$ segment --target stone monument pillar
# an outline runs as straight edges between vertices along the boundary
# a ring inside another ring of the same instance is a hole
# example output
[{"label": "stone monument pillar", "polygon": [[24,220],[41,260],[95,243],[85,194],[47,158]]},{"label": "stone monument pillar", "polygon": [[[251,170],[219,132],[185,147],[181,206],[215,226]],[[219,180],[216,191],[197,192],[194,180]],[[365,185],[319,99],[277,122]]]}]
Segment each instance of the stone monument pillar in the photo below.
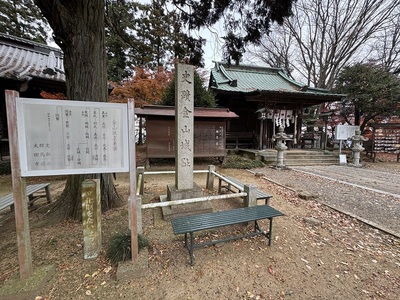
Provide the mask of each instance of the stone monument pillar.
[{"label": "stone monument pillar", "polygon": [[[193,182],[194,130],[194,66],[182,64],[177,64],[176,67],[175,79],[176,83],[175,90],[175,130],[176,134],[175,141],[175,185],[168,185],[166,200],[161,196],[161,201],[167,201],[188,199],[202,197],[203,195],[202,188]],[[179,205],[171,207],[167,207],[163,208],[164,219],[168,219],[172,216],[187,215],[196,212],[209,212],[211,208],[205,201],[200,203],[187,205]]]},{"label": "stone monument pillar", "polygon": [[177,64],[176,68],[175,107],[175,132],[176,130],[175,165],[176,169],[175,178],[176,187],[178,190],[193,189],[193,172],[194,132],[194,67],[190,65]]},{"label": "stone monument pillar", "polygon": [[353,143],[353,147],[351,149],[353,153],[353,162],[349,165],[356,167],[362,167],[362,164],[360,164],[360,153],[364,150],[365,150],[362,146],[364,141],[366,141],[369,139],[362,136],[361,133],[360,129],[358,129],[355,131],[355,135],[351,138]]},{"label": "stone monument pillar", "polygon": [[286,134],[284,133],[284,129],[281,125],[278,130],[278,132],[274,137],[277,143],[275,148],[277,151],[277,163],[276,168],[283,168],[285,167],[284,162],[284,157],[283,155],[285,150],[287,150],[287,146],[283,143],[283,140],[287,138]]}]

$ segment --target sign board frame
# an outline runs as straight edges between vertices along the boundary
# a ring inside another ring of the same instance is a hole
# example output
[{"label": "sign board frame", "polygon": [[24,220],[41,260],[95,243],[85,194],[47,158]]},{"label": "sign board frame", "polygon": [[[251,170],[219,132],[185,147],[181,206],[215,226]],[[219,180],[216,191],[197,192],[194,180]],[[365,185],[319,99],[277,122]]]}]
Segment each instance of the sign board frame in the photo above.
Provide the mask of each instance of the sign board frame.
[{"label": "sign board frame", "polygon": [[[20,151],[21,175],[26,177],[31,176],[64,175],[79,174],[107,173],[129,172],[128,108],[126,104],[101,102],[22,98],[18,98],[16,102],[17,117],[19,121],[18,128],[18,142]],[[86,160],[77,161],[72,154],[72,160],[66,161],[67,151],[76,151],[77,147],[71,147],[70,142],[81,145],[86,143],[80,143],[83,138],[87,129],[86,147],[82,151],[82,157],[86,154]],[[43,156],[42,167],[32,156]],[[42,140],[35,142],[28,140],[37,134]],[[88,114],[93,113],[95,118],[84,114],[85,110]],[[93,145],[97,146],[96,155],[94,154]],[[95,156],[96,165],[88,162],[93,161]],[[62,142],[65,149],[61,149],[60,141]],[[51,126],[58,127],[51,132]],[[69,121],[62,114],[68,115]],[[59,118],[56,122],[55,114]],[[36,120],[33,125],[31,120]],[[33,148],[37,148],[35,154]],[[62,133],[58,132],[61,127]],[[100,140],[104,137],[104,142]]]},{"label": "sign board frame", "polygon": [[348,125],[342,125],[340,124],[336,126],[335,131],[335,139],[338,140],[346,140],[350,138],[355,135],[355,131],[360,128],[358,127],[360,126]]},{"label": "sign board frame", "polygon": [[[20,128],[20,123],[17,116],[17,104],[19,99],[19,92],[11,90],[5,90],[7,117],[7,122],[9,131],[10,153],[11,168],[14,202],[15,217],[20,278],[24,280],[29,278],[32,274],[32,262],[31,243],[29,226],[28,207],[26,192],[26,179],[21,173],[20,137],[19,139]],[[121,104],[126,112],[123,118],[126,122],[124,132],[127,132],[127,143],[124,148],[127,147],[128,159],[124,160],[128,165],[130,184],[129,219],[133,221],[129,225],[131,232],[131,238],[132,260],[134,263],[138,258],[137,220],[136,205],[136,159],[135,130],[135,123],[133,119],[135,111],[134,99],[128,99],[128,105]],[[89,102],[81,102],[86,105]],[[53,100],[44,100],[48,102]],[[101,102],[102,105],[106,103]]]}]

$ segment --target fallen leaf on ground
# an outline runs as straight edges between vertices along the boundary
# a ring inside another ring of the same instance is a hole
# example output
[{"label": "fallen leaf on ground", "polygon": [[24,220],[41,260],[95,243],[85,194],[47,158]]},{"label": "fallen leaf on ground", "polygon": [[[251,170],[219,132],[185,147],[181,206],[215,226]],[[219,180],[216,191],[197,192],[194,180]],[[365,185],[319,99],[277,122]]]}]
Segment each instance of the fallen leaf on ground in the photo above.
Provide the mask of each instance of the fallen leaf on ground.
[{"label": "fallen leaf on ground", "polygon": [[275,275],[273,274],[275,273],[271,265],[268,267],[268,271],[271,275]]}]

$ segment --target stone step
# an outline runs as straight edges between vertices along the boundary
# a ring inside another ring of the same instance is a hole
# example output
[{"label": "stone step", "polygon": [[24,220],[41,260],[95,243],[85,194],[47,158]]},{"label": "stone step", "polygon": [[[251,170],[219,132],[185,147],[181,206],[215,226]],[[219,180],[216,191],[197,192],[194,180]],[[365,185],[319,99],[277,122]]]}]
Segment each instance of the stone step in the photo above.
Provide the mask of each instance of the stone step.
[{"label": "stone step", "polygon": [[[326,157],[338,157],[338,155],[337,153],[321,152],[309,152],[311,153],[303,152],[293,152],[287,151],[283,153],[285,154],[283,155],[288,156],[295,157],[299,156],[316,157],[321,157],[319,156]],[[275,156],[278,154],[275,152],[268,152],[266,153],[259,153],[259,155],[266,156]]]},{"label": "stone step", "polygon": [[[284,159],[287,160],[339,160],[339,157],[331,156],[296,156],[298,157],[290,156],[285,156],[284,154]],[[261,156],[261,160],[277,160],[277,156]]]},{"label": "stone step", "polygon": [[[334,160],[317,160],[304,159],[300,160],[284,160],[284,164],[288,166],[297,166],[316,165],[337,165],[339,164],[339,160],[338,159]],[[268,165],[272,165],[276,164],[276,161],[270,160],[265,161],[263,160],[264,163]]]},{"label": "stone step", "polygon": [[339,159],[333,160],[309,160],[303,159],[305,160],[284,160],[284,163],[287,165],[303,165],[318,164],[316,165],[323,164],[339,164]]},{"label": "stone step", "polygon": [[[289,150],[284,152],[284,164],[287,166],[295,166],[318,165],[339,165],[339,155],[337,152],[323,151],[315,151]],[[276,164],[277,160],[277,151],[273,150],[268,150],[266,151],[242,151],[241,154],[246,157],[252,159],[256,159],[260,160],[268,165],[272,165]]]}]

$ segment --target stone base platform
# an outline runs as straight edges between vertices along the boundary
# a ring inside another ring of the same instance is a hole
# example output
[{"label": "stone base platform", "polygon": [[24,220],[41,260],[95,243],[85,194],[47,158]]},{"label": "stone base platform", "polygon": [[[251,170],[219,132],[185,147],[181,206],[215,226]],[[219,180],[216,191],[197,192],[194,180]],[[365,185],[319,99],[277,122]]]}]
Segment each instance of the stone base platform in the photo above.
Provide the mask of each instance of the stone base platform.
[{"label": "stone base platform", "polygon": [[[199,202],[187,204],[177,205],[162,207],[163,219],[166,220],[171,220],[172,218],[190,215],[204,213],[212,212],[212,205],[207,201]],[[201,187],[194,183],[193,184],[193,189],[183,190],[177,190],[174,185],[168,185],[167,190],[168,195],[160,195],[160,201],[163,202],[168,201],[189,199],[196,198],[204,196]]]},{"label": "stone base platform", "polygon": [[177,189],[176,186],[171,184],[167,186],[167,200],[170,201],[178,200],[195,198],[202,197],[203,195],[202,189],[199,185],[194,182],[193,183],[193,187],[190,189]]}]

